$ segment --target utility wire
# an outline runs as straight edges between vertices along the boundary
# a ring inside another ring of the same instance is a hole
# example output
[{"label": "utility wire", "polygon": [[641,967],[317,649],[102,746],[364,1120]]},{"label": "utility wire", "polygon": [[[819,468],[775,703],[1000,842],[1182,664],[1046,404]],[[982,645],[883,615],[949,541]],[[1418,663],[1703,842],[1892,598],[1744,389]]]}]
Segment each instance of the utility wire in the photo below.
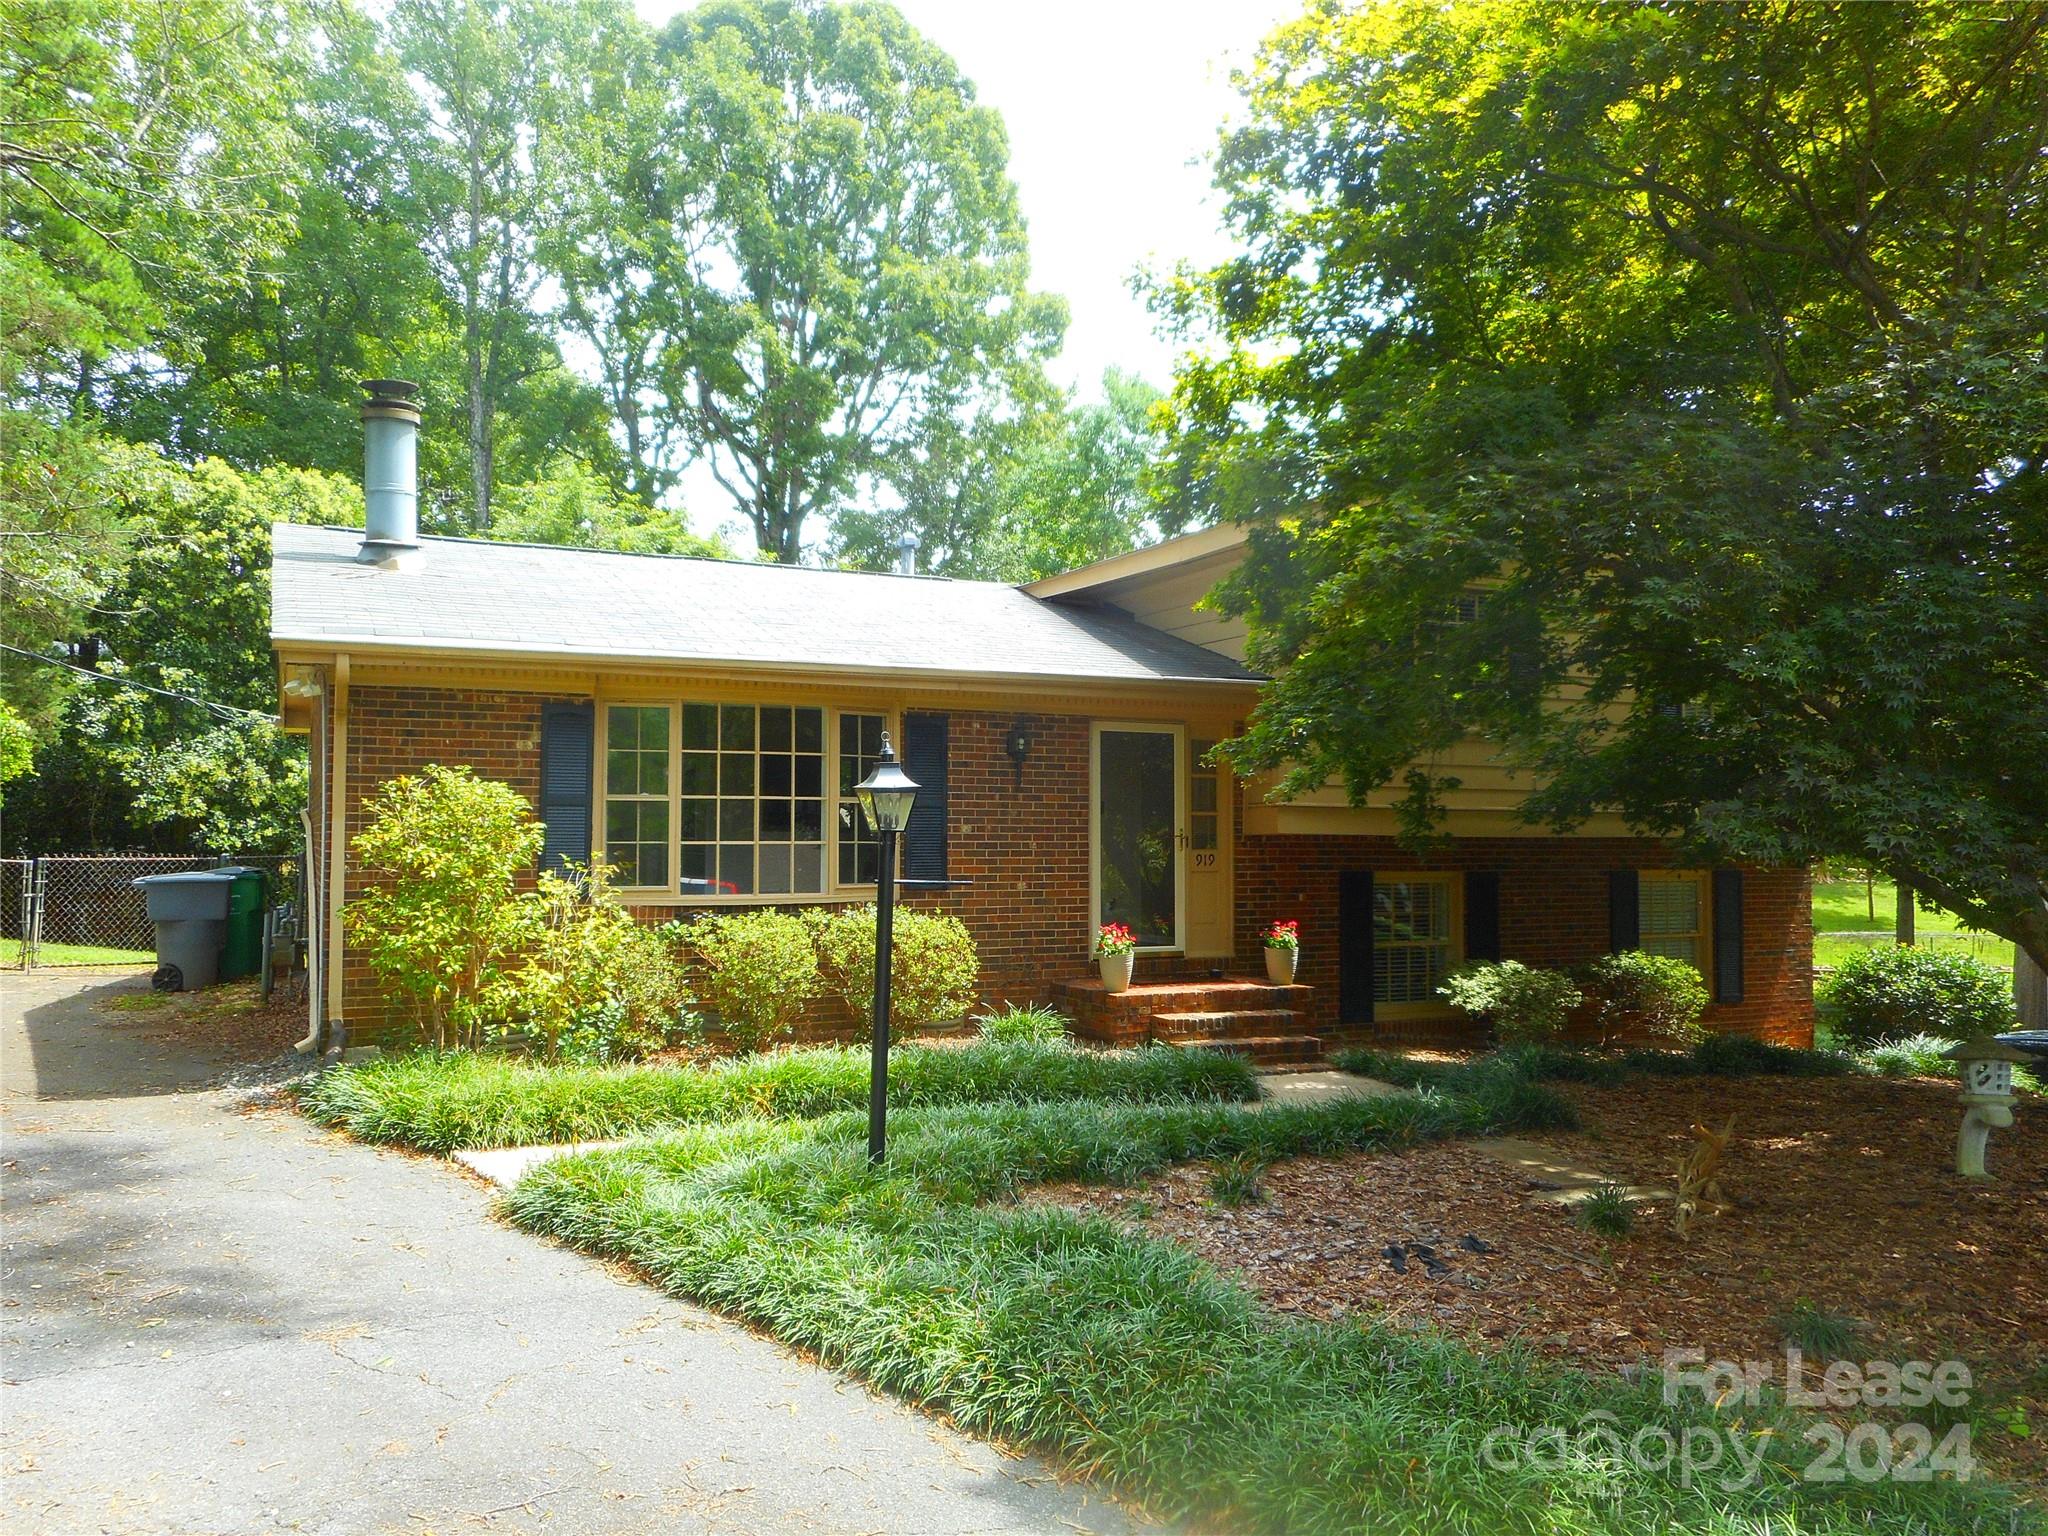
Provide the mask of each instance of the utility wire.
[{"label": "utility wire", "polygon": [[95,681],[128,687],[204,708],[223,720],[248,719],[276,724],[279,719],[276,715],[225,704],[149,684],[133,678],[99,672],[73,663],[0,641],[0,649],[46,665],[57,667]]}]

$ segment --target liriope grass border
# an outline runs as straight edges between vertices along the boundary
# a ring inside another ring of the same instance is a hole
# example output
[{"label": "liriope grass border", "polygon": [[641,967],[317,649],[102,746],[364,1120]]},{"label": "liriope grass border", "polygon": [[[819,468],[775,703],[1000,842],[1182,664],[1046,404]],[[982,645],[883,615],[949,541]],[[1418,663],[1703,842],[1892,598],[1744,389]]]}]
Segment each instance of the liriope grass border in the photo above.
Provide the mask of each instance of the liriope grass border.
[{"label": "liriope grass border", "polygon": [[[1827,1486],[1798,1482],[1801,1420],[1778,1409],[1742,1421],[1699,1403],[1664,1404],[1657,1383],[1584,1376],[1512,1350],[1480,1354],[1436,1332],[1282,1320],[1189,1252],[1092,1216],[1002,1202],[1022,1185],[1047,1180],[1126,1181],[1186,1158],[1282,1156],[1404,1146],[1436,1137],[1527,1128],[1521,1113],[1547,1118],[1546,1089],[1508,1099],[1426,1090],[1414,1095],[1248,1110],[1220,1105],[1040,1104],[918,1109],[895,1116],[891,1161],[879,1171],[866,1164],[859,1116],[698,1126],[538,1168],[500,1202],[516,1225],[634,1265],[667,1291],[714,1307],[980,1433],[1047,1452],[1143,1501],[1152,1512],[1252,1533],[1504,1532],[1697,1536],[2011,1531],[2013,1503],[1997,1487],[1888,1483]],[[1702,1424],[1765,1440],[1765,1474],[1755,1487],[1715,1491],[1642,1469],[1587,1442],[1563,1449],[1556,1465],[1487,1466],[1483,1446],[1494,1427],[1608,1423],[1674,1433]]]}]

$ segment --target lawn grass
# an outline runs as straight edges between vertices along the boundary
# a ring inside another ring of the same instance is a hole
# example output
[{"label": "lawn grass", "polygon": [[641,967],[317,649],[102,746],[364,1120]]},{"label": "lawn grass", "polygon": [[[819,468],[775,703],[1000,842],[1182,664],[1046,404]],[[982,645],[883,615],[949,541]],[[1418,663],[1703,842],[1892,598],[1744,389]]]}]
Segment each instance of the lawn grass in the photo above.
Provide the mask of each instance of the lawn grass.
[{"label": "lawn grass", "polygon": [[[816,1047],[738,1059],[713,1066],[548,1067],[490,1055],[413,1053],[328,1071],[298,1088],[299,1105],[313,1118],[371,1142],[399,1144],[430,1152],[614,1138],[670,1125],[757,1116],[797,1118],[864,1106],[870,1089],[867,1047]],[[1256,1073],[1239,1057],[1156,1048],[1102,1054],[1044,1042],[980,1040],[960,1047],[901,1047],[890,1056],[891,1106],[1067,1099],[1248,1100],[1258,1097]]]},{"label": "lawn grass", "polygon": [[[1873,890],[1875,917],[1861,882],[1815,882],[1812,898],[1815,964],[1826,969],[1839,965],[1852,954],[1891,941],[1895,916],[1895,892],[1890,882],[1877,882]],[[1932,947],[1960,949],[1978,959],[2008,970],[2013,966],[2014,945],[2008,940],[1966,927],[1958,916],[1941,909],[1921,909],[1916,912],[1915,929],[1917,943]],[[1848,934],[1880,935],[1860,938],[1837,936]]]},{"label": "lawn grass", "polygon": [[[2010,1497],[1987,1484],[1804,1483],[1803,1421],[1769,1407],[1738,1421],[1689,1396],[1666,1405],[1654,1374],[1634,1383],[1552,1367],[1515,1348],[1481,1354],[1432,1330],[1282,1320],[1185,1249],[1064,1208],[1005,1204],[1021,1185],[1042,1180],[1132,1181],[1169,1162],[1201,1157],[1259,1164],[1298,1154],[1400,1147],[1437,1136],[1534,1128],[1555,1113],[1555,1096],[1523,1078],[1521,1098],[1440,1091],[1251,1110],[1224,1104],[1012,1104],[908,1109],[892,1117],[892,1156],[879,1170],[866,1163],[861,1117],[711,1123],[539,1167],[504,1197],[502,1208],[518,1225],[636,1265],[669,1292],[711,1304],[981,1433],[1042,1449],[1142,1500],[1154,1514],[1249,1533],[1445,1532],[1789,1536],[1793,1533],[2010,1531]],[[1677,1436],[1698,1425],[1722,1427],[1763,1448],[1763,1474],[1750,1486],[1725,1487],[1718,1472],[1688,1477],[1619,1451],[1641,1429]],[[1497,1427],[1559,1427],[1555,1459],[1501,1465],[1488,1440]],[[1513,1074],[1498,1066],[1464,1084],[1495,1087]]]},{"label": "lawn grass", "polygon": [[[153,952],[84,945],[45,943],[37,947],[37,964],[48,966],[119,965],[154,966],[157,960]],[[18,939],[0,939],[0,967],[19,965],[22,941]]]}]

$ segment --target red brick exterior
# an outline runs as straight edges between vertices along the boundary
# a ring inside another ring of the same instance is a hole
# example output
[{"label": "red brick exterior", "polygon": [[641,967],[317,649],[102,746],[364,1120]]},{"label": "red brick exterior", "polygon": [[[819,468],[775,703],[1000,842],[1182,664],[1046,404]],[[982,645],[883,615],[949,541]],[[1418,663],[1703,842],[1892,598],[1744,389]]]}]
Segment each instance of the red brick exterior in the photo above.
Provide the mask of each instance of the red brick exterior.
[{"label": "red brick exterior", "polygon": [[[983,1001],[1045,1001],[1058,981],[1091,972],[1087,716],[1032,714],[1032,751],[1019,772],[1003,749],[1016,714],[949,710],[949,862],[956,889],[910,896],[911,903],[959,915],[975,936],[983,963]],[[1203,978],[1220,968],[1255,977],[1263,971],[1256,933],[1275,916],[1299,919],[1303,952],[1299,980],[1313,989],[1300,1009],[1305,1025],[1326,1038],[1422,1038],[1446,1034],[1446,1025],[1341,1032],[1337,1018],[1337,879],[1344,869],[1437,869],[1498,872],[1503,956],[1548,966],[1591,958],[1608,947],[1607,871],[1670,864],[1669,852],[1655,842],[1593,838],[1467,839],[1428,857],[1404,851],[1390,837],[1240,835],[1235,848],[1236,954],[1232,961],[1141,956],[1141,979]],[[351,838],[364,824],[364,800],[384,780],[435,762],[467,764],[537,800],[541,695],[379,685],[354,689],[349,704],[346,787]],[[1797,870],[1758,870],[1745,881],[1745,1001],[1709,1010],[1709,1026],[1799,1044],[1811,1040],[1811,933],[1807,875]],[[366,963],[352,952],[344,965],[343,1015],[357,1039],[391,1022]],[[812,1022],[826,1033],[848,1022],[821,1004]],[[650,922],[694,910],[680,905],[639,909]],[[905,707],[947,709],[943,700],[908,698]],[[348,895],[361,891],[360,871],[349,861]]]}]

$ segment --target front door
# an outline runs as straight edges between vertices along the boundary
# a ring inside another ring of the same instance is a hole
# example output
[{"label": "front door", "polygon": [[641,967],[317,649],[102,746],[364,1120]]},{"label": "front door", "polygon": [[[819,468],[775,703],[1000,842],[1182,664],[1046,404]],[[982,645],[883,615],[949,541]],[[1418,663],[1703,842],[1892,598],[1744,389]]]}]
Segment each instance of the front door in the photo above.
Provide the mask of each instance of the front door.
[{"label": "front door", "polygon": [[1221,768],[1204,760],[1216,743],[1196,738],[1188,742],[1188,807],[1184,838],[1186,866],[1186,949],[1189,956],[1224,957],[1233,953],[1232,915],[1230,901],[1231,807],[1228,782]]},{"label": "front door", "polygon": [[1181,947],[1183,860],[1179,837],[1184,827],[1180,766],[1183,734],[1177,726],[1099,726],[1096,732],[1093,796],[1093,864],[1098,923],[1123,923],[1133,931],[1141,948],[1168,949]]}]

